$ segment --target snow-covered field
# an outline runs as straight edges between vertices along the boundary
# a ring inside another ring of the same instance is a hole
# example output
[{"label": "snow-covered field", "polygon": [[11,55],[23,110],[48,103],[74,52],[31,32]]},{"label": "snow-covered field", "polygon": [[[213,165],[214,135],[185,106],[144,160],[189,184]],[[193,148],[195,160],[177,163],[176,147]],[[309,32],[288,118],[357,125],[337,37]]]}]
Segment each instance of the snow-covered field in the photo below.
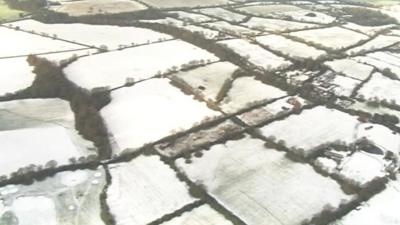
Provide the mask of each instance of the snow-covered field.
[{"label": "snow-covered field", "polygon": [[55,52],[60,51],[75,50],[85,48],[84,46],[73,44],[66,42],[44,37],[37,35],[32,34],[21,31],[14,30],[10,28],[0,27],[0,58],[4,57],[21,56],[26,56],[30,54],[35,54]]},{"label": "snow-covered field", "polygon": [[57,162],[59,166],[69,164],[69,159],[89,156],[91,154],[95,154],[93,143],[83,139],[75,128],[74,119],[74,115],[70,108],[69,103],[63,100],[57,99],[33,99],[31,100],[18,100],[0,103],[0,116],[2,119],[0,122],[0,143],[2,143],[2,154],[8,157],[0,157],[0,163],[2,166],[0,169],[0,175],[8,175],[22,167],[26,167],[32,164],[38,166],[45,166],[49,161],[53,161]]},{"label": "snow-covered field", "polygon": [[289,96],[284,98],[277,100],[267,105],[250,111],[242,114],[238,116],[242,121],[251,126],[254,126],[262,123],[274,118],[278,116],[285,115],[289,114],[296,110],[300,110],[304,106],[310,104],[306,100],[300,97],[296,96]]},{"label": "snow-covered field", "polygon": [[400,81],[396,80],[393,80],[387,77],[386,77],[379,73],[374,73],[372,76],[371,80],[370,80],[365,84],[363,86],[358,92],[358,96],[363,95],[365,99],[372,99],[376,98],[379,100],[385,100],[389,102],[390,103],[392,102],[398,105],[400,105]]},{"label": "snow-covered field", "polygon": [[231,82],[233,79],[232,75],[238,68],[238,67],[228,62],[218,62],[206,66],[191,70],[187,71],[180,72],[174,75],[173,79],[177,79],[181,83],[190,86],[191,90],[195,93],[203,98],[208,101],[216,102],[222,94],[223,89],[227,82]]},{"label": "snow-covered field", "polygon": [[273,35],[260,36],[256,38],[257,42],[264,46],[266,46],[270,49],[281,53],[289,57],[296,59],[305,59],[307,58],[316,59],[326,55],[326,52],[322,50],[319,50],[315,48],[299,42],[297,42],[281,36],[271,34]]},{"label": "snow-covered field", "polygon": [[178,18],[185,21],[192,22],[192,21],[195,22],[199,23],[215,21],[217,19],[214,19],[204,15],[196,13],[191,13],[183,11],[170,11],[167,13],[172,14],[177,14]]},{"label": "snow-covered field", "polygon": [[243,21],[246,17],[247,16],[237,13],[235,13],[231,11],[221,8],[206,8],[197,10],[196,11],[219,19],[226,20],[230,22],[239,22]]},{"label": "snow-covered field", "polygon": [[328,24],[334,22],[336,18],[323,13],[303,9],[297,6],[293,5],[267,4],[262,5],[257,5],[240,8],[238,10],[257,16],[289,17],[296,21],[305,22],[324,24]]},{"label": "snow-covered field", "polygon": [[[385,114],[397,116],[399,119],[400,117],[400,111],[395,110],[380,106],[377,107],[371,106],[364,102],[357,101],[349,107],[352,109],[367,112],[374,114],[374,113],[381,114]],[[400,127],[400,124],[397,124],[398,127]]]},{"label": "snow-covered field", "polygon": [[58,38],[78,43],[96,47],[107,46],[108,49],[117,49],[121,47],[128,47],[134,45],[150,43],[155,41],[172,39],[171,36],[153,31],[148,29],[132,27],[126,27],[103,25],[97,25],[81,24],[77,23],[73,24],[46,24],[33,20],[22,20],[11,24],[15,27],[19,26],[21,30],[32,31],[39,34],[45,33],[52,37],[55,35]]},{"label": "snow-covered field", "polygon": [[208,28],[216,29],[217,30],[233,35],[256,35],[260,33],[260,31],[254,30],[241,26],[237,25],[233,25],[227,22],[223,21],[217,21],[219,22],[203,23],[202,25]]},{"label": "snow-covered field", "polygon": [[256,80],[252,77],[240,77],[235,79],[232,85],[227,94],[220,104],[220,108],[226,113],[234,113],[258,103],[260,103],[283,97],[287,95],[287,93],[273,86],[265,84],[260,81]]},{"label": "snow-covered field", "polygon": [[333,23],[336,19],[336,18],[326,14],[317,11],[303,10],[298,10],[294,11],[284,12],[281,13],[279,12],[275,14],[286,16],[288,16],[292,18],[296,21],[312,23],[323,24],[328,24]]},{"label": "snow-covered field", "polygon": [[292,5],[276,4],[265,4],[261,5],[252,5],[239,8],[236,9],[256,16],[270,16],[275,13],[280,12],[278,13],[297,11],[302,9],[297,6]]},{"label": "snow-covered field", "polygon": [[88,89],[99,87],[116,87],[123,86],[128,78],[132,78],[136,80],[146,79],[169,71],[181,69],[183,65],[194,64],[203,64],[209,61],[218,61],[218,58],[204,50],[180,40],[170,41],[116,51],[91,56],[80,59],[66,67],[64,71],[68,79],[72,81],[81,87]]},{"label": "snow-covered field", "polygon": [[364,26],[352,23],[347,23],[342,26],[345,27],[345,28],[361,32],[367,35],[373,36],[374,35],[379,32],[392,28],[394,25],[373,26]]},{"label": "snow-covered field", "polygon": [[359,151],[345,158],[339,163],[331,159],[325,158],[320,158],[316,160],[316,165],[321,166],[323,170],[328,170],[330,174],[334,174],[339,175],[340,178],[360,187],[364,187],[367,183],[377,178],[383,177],[387,175],[385,168],[387,166],[384,159],[383,160],[384,155],[379,155],[367,153],[368,152]]},{"label": "snow-covered field", "polygon": [[186,1],[178,0],[141,0],[144,2],[154,7],[159,8],[175,8],[186,7],[211,6],[224,5],[232,3],[228,0],[184,0]]},{"label": "snow-covered field", "polygon": [[0,80],[0,97],[8,93],[16,93],[14,92],[30,87],[33,82],[35,78],[35,74],[32,73],[33,67],[29,66],[28,62],[26,61],[26,57],[20,57],[18,58],[0,59],[0,69],[1,73]]},{"label": "snow-covered field", "polygon": [[366,52],[382,49],[396,44],[400,42],[400,37],[394,36],[383,35],[379,35],[379,36],[368,42],[360,46],[348,50],[345,52],[349,55],[353,55]]},{"label": "snow-covered field", "polygon": [[399,194],[400,186],[398,180],[389,182],[386,189],[376,195],[366,202],[362,203],[360,207],[352,211],[342,218],[333,223],[332,225],[375,225],[379,224],[390,225],[395,225],[400,224],[400,214],[398,213],[398,209],[400,206],[400,192]]},{"label": "snow-covered field", "polygon": [[338,60],[330,61],[323,63],[327,66],[334,71],[355,79],[361,80],[362,81],[367,79],[371,74],[374,68],[371,66],[360,63],[358,63],[355,61],[351,59],[340,59]]},{"label": "snow-covered field", "polygon": [[363,40],[368,39],[368,36],[359,33],[354,31],[349,30],[339,27],[331,27],[327,28],[317,29],[301,31],[290,33],[291,36],[297,37],[303,39],[304,41],[319,45],[327,48],[337,50],[349,47],[354,45]]},{"label": "snow-covered field", "polygon": [[105,225],[100,216],[101,212],[100,205],[100,195],[105,184],[105,175],[102,169],[96,170],[79,170],[72,172],[68,171],[59,173],[50,178],[37,182],[27,186],[23,185],[9,185],[0,188],[0,209],[2,205],[6,210],[0,212],[0,224],[8,225],[12,225],[16,224],[21,225],[49,225],[70,224]]},{"label": "snow-covered field", "polygon": [[169,84],[169,79],[152,79],[128,88],[124,88],[111,92],[112,102],[102,109],[101,113],[109,130],[112,134],[116,142],[115,154],[118,154],[127,149],[131,150],[141,147],[147,143],[154,142],[165,137],[176,133],[180,130],[188,129],[208,118],[209,119],[221,114],[208,108],[205,103],[198,102],[191,96],[187,96],[178,89]]},{"label": "snow-covered field", "polygon": [[349,200],[351,196],[344,194],[339,185],[335,181],[317,174],[310,165],[293,162],[286,157],[285,153],[264,147],[264,142],[258,139],[247,137],[239,140],[229,141],[224,144],[215,145],[200,158],[193,158],[193,163],[187,164],[184,159],[178,159],[177,164],[180,170],[186,173],[191,180],[197,183],[201,183],[216,200],[223,205],[249,225],[265,225],[298,224],[318,213],[328,204],[335,208],[343,201]]},{"label": "snow-covered field", "polygon": [[160,224],[163,225],[233,225],[231,222],[224,218],[224,216],[220,214],[209,206],[210,205],[203,205],[201,206],[183,214],[182,215],[167,222]]},{"label": "snow-covered field", "polygon": [[275,19],[263,18],[257,17],[253,17],[249,20],[241,25],[254,29],[266,31],[272,31],[281,32],[292,31],[309,28],[313,28],[318,26],[318,25],[307,23],[303,23],[290,21]]},{"label": "snow-covered field", "polygon": [[[274,122],[260,129],[262,133],[265,137],[275,136],[277,142],[283,140],[283,144],[297,154],[309,155],[319,148],[327,144],[339,141],[349,144],[361,139],[366,138],[381,148],[397,152],[400,145],[400,136],[397,134],[393,134],[391,130],[381,125],[375,124],[360,123],[355,117],[339,111],[321,106],[305,110],[299,115],[292,115],[284,120]],[[368,129],[371,125],[373,127]]]},{"label": "snow-covered field", "polygon": [[165,214],[169,214],[195,201],[189,194],[187,186],[178,179],[174,171],[161,161],[159,157],[155,156],[140,156],[127,163],[121,163],[110,166],[110,171],[112,178],[112,182],[107,191],[107,201],[111,214],[115,217],[116,225],[147,224],[160,218]]},{"label": "snow-covered field", "polygon": [[180,26],[181,29],[192,32],[192,33],[196,33],[200,35],[206,39],[212,39],[210,40],[217,39],[224,39],[230,37],[232,37],[228,35],[219,31],[194,25],[187,25],[185,26]]},{"label": "snow-covered field", "polygon": [[283,58],[275,55],[272,53],[259,46],[242,39],[234,39],[232,40],[221,41],[217,43],[225,46],[229,48],[242,57],[247,58],[248,61],[254,65],[268,71],[287,68],[292,64]]},{"label": "snow-covered field", "polygon": [[388,52],[375,52],[368,54],[365,56],[355,57],[354,59],[359,62],[371,65],[381,70],[389,69],[389,70],[400,78],[400,54],[395,54]]},{"label": "snow-covered field", "polygon": [[132,12],[147,9],[147,7],[135,1],[125,0],[82,0],[80,1],[66,1],[61,4],[56,6],[51,6],[50,9],[58,12],[70,14],[68,15],[72,16],[96,15],[99,14],[112,14],[117,13]]}]

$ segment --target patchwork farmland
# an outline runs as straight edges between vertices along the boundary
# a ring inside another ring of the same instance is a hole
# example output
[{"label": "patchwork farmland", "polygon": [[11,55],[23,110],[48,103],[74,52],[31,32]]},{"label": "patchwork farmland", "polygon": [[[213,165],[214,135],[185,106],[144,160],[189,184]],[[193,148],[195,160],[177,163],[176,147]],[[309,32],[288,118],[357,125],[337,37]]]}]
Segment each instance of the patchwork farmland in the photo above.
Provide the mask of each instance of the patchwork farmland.
[{"label": "patchwork farmland", "polygon": [[399,209],[400,195],[400,4],[396,1],[298,0],[277,1],[247,0],[32,0],[28,1],[0,0],[0,225],[312,225],[400,225]]}]

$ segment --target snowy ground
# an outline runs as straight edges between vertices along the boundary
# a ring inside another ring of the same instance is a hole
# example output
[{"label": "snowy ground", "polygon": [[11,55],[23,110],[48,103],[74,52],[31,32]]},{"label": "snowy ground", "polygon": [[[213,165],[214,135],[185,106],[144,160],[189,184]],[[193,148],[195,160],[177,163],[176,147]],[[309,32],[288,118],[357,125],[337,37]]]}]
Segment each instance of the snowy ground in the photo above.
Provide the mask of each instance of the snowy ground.
[{"label": "snowy ground", "polygon": [[388,69],[393,73],[399,78],[400,78],[400,56],[399,54],[395,54],[388,52],[376,52],[368,54],[365,56],[355,57],[354,59],[359,62],[367,64],[375,67],[380,70],[383,70]]},{"label": "snowy ground", "polygon": [[183,11],[170,11],[167,13],[172,14],[177,14],[178,18],[185,21],[192,22],[192,21],[195,22],[199,23],[215,21],[217,19],[214,19],[204,15],[195,13],[190,13]]},{"label": "snowy ground", "polygon": [[348,200],[352,197],[344,194],[337,183],[330,179],[317,174],[310,165],[293,162],[285,157],[285,153],[266,148],[261,140],[246,137],[241,139],[214,146],[200,158],[193,158],[193,163],[187,164],[184,159],[177,159],[177,166],[188,175],[191,180],[201,184],[223,205],[249,225],[299,224],[322,210],[325,205],[329,204],[336,209],[343,200]]},{"label": "snowy ground", "polygon": [[323,63],[327,66],[334,71],[338,73],[340,73],[351,78],[357,79],[363,81],[367,79],[371,74],[374,68],[371,66],[360,63],[358,63],[355,61],[351,59],[342,59],[338,60],[330,61]]},{"label": "snowy ground", "polygon": [[234,113],[251,106],[257,103],[260,103],[283,97],[287,95],[287,93],[273,86],[265,84],[251,77],[240,77],[235,79],[225,98],[221,101],[220,106],[222,110],[226,113]]},{"label": "snowy ground", "polygon": [[8,93],[14,93],[18,91],[30,87],[33,82],[35,78],[35,74],[32,73],[33,67],[29,66],[28,62],[26,61],[26,57],[18,57],[20,58],[0,59],[0,69],[2,74],[0,77],[0,97]]},{"label": "snowy ground", "polygon": [[231,3],[229,0],[187,0],[183,1],[179,0],[141,0],[144,2],[152,6],[159,8],[170,8],[189,7],[206,6],[210,6],[225,5]]},{"label": "snowy ground", "polygon": [[261,33],[260,31],[254,30],[241,26],[237,25],[233,25],[227,22],[223,21],[219,21],[217,22],[205,23],[201,24],[206,27],[214,29],[227,33],[231,35],[248,35],[253,36]]},{"label": "snowy ground", "polygon": [[213,209],[208,205],[204,205],[185,213],[179,217],[175,218],[170,221],[160,224],[162,225],[216,225],[233,225],[230,221],[226,220],[223,216]]},{"label": "snowy ground", "polygon": [[114,215],[117,225],[147,224],[160,218],[165,214],[169,214],[196,200],[190,196],[186,185],[177,178],[174,171],[165,164],[156,156],[141,156],[128,163],[115,164],[110,167],[110,171],[112,178],[112,182],[107,191],[107,202],[110,208],[110,212]]},{"label": "snowy ground", "polygon": [[277,121],[265,126],[260,129],[262,133],[265,137],[275,136],[277,142],[283,140],[283,144],[292,151],[298,154],[308,155],[327,144],[339,141],[350,144],[365,137],[381,149],[397,152],[400,145],[400,136],[387,128],[381,125],[375,124],[361,123],[356,119],[358,118],[336,110],[320,106],[311,109],[304,110],[300,115],[292,115],[286,119],[281,121]]},{"label": "snowy ground", "polygon": [[316,160],[315,164],[323,170],[327,171],[330,174],[335,174],[339,176],[339,178],[344,180],[347,182],[360,187],[365,187],[366,184],[377,178],[381,178],[387,175],[385,169],[388,163],[388,162],[384,160],[383,155],[371,154],[363,151],[359,151],[345,158],[339,163],[334,160],[325,157],[321,157]]},{"label": "snowy ground", "polygon": [[72,172],[61,172],[50,178],[28,185],[9,185],[0,188],[0,202],[7,212],[0,212],[0,224],[5,225],[45,225],[74,224],[101,225],[105,224],[100,217],[100,195],[105,184],[105,174],[101,168],[96,170],[79,170]]},{"label": "snowy ground", "polygon": [[361,32],[367,35],[373,36],[374,35],[379,32],[392,28],[394,25],[373,26],[364,26],[352,23],[347,23],[342,26],[345,27],[345,28]]},{"label": "snowy ground", "polygon": [[240,22],[242,21],[247,17],[243,15],[238,13],[235,13],[231,11],[221,8],[206,8],[197,10],[196,11],[219,19],[226,20],[230,22]]},{"label": "snowy ground", "polygon": [[251,63],[256,66],[264,69],[268,71],[272,70],[283,69],[288,67],[292,64],[283,58],[275,55],[259,46],[242,39],[235,39],[231,40],[223,41],[218,42],[218,43],[227,47],[234,51],[234,52],[247,59]]},{"label": "snowy ground", "polygon": [[19,26],[21,30],[31,31],[32,30],[37,34],[45,33],[52,37],[55,35],[58,38],[91,46],[99,47],[106,46],[109,50],[113,49],[117,49],[121,47],[129,47],[133,45],[144,44],[162,40],[168,40],[173,38],[171,36],[146,29],[133,27],[124,27],[104,25],[97,25],[81,24],[77,23],[73,24],[46,24],[33,20],[24,20],[12,23],[11,23],[14,27]]},{"label": "snowy ground", "polygon": [[244,26],[254,29],[266,31],[277,31],[275,32],[291,31],[309,28],[313,28],[319,26],[317,25],[308,23],[304,23],[289,21],[276,19],[272,19],[256,17],[252,17],[250,20],[242,24]]},{"label": "snowy ground", "polygon": [[173,70],[177,70],[190,63],[195,64],[203,64],[209,61],[218,61],[218,58],[204,50],[180,40],[175,40],[117,51],[85,57],[71,64],[64,69],[67,78],[83,88],[90,89],[98,87],[110,87],[114,88],[124,85],[129,77],[138,80],[149,78]]},{"label": "snowy ground", "polygon": [[356,210],[352,211],[342,218],[333,223],[332,225],[356,225],[354,224],[371,225],[381,224],[388,225],[396,225],[400,223],[400,215],[397,210],[400,206],[400,186],[398,181],[390,181],[385,190],[379,193],[366,202],[365,202]]},{"label": "snowy ground", "polygon": [[316,59],[326,55],[326,52],[322,50],[319,50],[315,48],[299,42],[294,41],[284,37],[277,35],[268,35],[264,36],[260,36],[256,38],[257,42],[264,46],[265,46],[272,50],[277,51],[291,58],[298,59],[308,59],[306,58]]},{"label": "snowy ground", "polygon": [[223,94],[220,92],[222,92],[227,82],[232,82],[233,78],[233,74],[239,67],[236,66],[228,62],[218,62],[206,66],[191,70],[177,73],[173,77],[179,82],[190,87],[191,91],[195,93],[203,98],[208,101],[217,102],[219,97]]},{"label": "snowy ground", "polygon": [[396,44],[400,42],[400,37],[394,36],[383,35],[379,35],[379,36],[368,42],[360,46],[350,49],[345,52],[349,55],[353,55],[365,52],[382,49]]},{"label": "snowy ground", "polygon": [[50,9],[58,12],[70,14],[68,15],[72,16],[83,16],[87,15],[108,14],[114,14],[128,12],[132,12],[147,9],[147,7],[135,1],[125,0],[83,0],[81,1],[74,1],[62,2],[62,4],[58,6],[51,6]]},{"label": "snowy ground", "polygon": [[55,52],[59,51],[74,50],[81,49],[86,47],[62,41],[55,40],[37,35],[32,34],[21,31],[14,30],[10,28],[0,27],[0,47],[1,51],[0,54],[0,58],[4,57],[21,56],[26,56],[30,54],[35,54]]},{"label": "snowy ground", "polygon": [[0,163],[2,166],[0,170],[0,175],[8,175],[13,172],[16,172],[19,168],[28,166],[32,164],[39,166],[45,166],[46,163],[53,160],[57,162],[59,166],[69,164],[69,159],[89,156],[91,154],[95,154],[93,143],[89,142],[79,135],[77,130],[75,130],[74,115],[71,110],[68,102],[58,99],[49,99],[45,100],[37,99],[33,100],[18,100],[0,103],[0,116],[2,119],[0,122],[0,143],[2,143],[2,153],[8,157],[0,157]]},{"label": "snowy ground", "polygon": [[363,95],[365,99],[372,99],[376,98],[379,100],[385,100],[389,102],[389,103],[393,103],[399,105],[400,105],[400,81],[390,79],[390,78],[386,77],[379,73],[374,73],[369,81],[365,84],[363,86],[358,92],[358,96]]},{"label": "snowy ground", "polygon": [[[115,154],[118,154],[127,149],[131,150],[141,147],[147,143],[154,142],[165,137],[176,133],[181,130],[185,130],[190,128],[208,118],[209,119],[219,115],[219,113],[208,108],[205,103],[199,102],[192,97],[186,95],[170,84],[168,79],[153,79],[128,88],[124,88],[111,92],[112,102],[102,109],[101,113],[109,130],[112,134],[116,142]],[[152,132],[143,132],[145,130]]]},{"label": "snowy ground", "polygon": [[297,37],[314,44],[320,45],[327,48],[337,50],[349,47],[354,45],[363,40],[368,39],[368,36],[361,34],[357,32],[338,27],[331,27],[327,28],[317,29],[301,31],[290,33],[291,36]]}]

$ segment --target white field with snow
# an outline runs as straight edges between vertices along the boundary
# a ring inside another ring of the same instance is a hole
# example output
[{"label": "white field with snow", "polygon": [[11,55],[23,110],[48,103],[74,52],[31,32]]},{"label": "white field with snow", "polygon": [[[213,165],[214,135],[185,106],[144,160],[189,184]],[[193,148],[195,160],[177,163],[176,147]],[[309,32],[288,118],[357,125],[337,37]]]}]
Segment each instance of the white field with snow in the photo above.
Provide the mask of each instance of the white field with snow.
[{"label": "white field with snow", "polygon": [[361,81],[366,80],[371,74],[374,68],[371,66],[360,63],[357,62],[351,59],[340,59],[338,60],[330,61],[323,63],[327,66],[334,71],[355,79],[357,79]]},{"label": "white field with snow", "polygon": [[206,51],[185,42],[178,40],[170,41],[116,51],[94,55],[93,56],[81,58],[64,69],[67,78],[81,87],[88,89],[99,87],[116,87],[123,86],[126,82],[126,78],[132,78],[136,80],[146,79],[162,73],[176,69],[180,69],[182,65],[192,63],[196,61],[197,63],[211,61],[218,61],[218,58]]},{"label": "white field with snow", "polygon": [[368,54],[365,56],[356,57],[354,58],[356,61],[364,63],[375,67],[381,70],[390,69],[390,71],[397,75],[398,78],[400,78],[400,55],[388,52],[375,52]]},{"label": "white field with snow", "polygon": [[283,58],[275,55],[272,53],[259,46],[242,39],[234,39],[232,40],[220,41],[219,44],[226,46],[236,53],[245,58],[251,63],[256,66],[260,67],[268,71],[273,70],[283,69],[289,67],[291,63]]},{"label": "white field with snow", "polygon": [[230,22],[239,22],[243,21],[246,17],[247,16],[237,13],[221,8],[202,8],[204,9],[194,10],[196,11],[219,19],[226,20]]},{"label": "white field with snow", "polygon": [[25,56],[32,54],[48,53],[53,52],[71,50],[75,50],[85,48],[84,46],[73,44],[66,42],[44,37],[37,35],[32,34],[21,31],[17,31],[10,28],[0,27],[0,47],[1,51],[0,53],[0,57]]},{"label": "white field with snow", "polygon": [[108,196],[106,200],[109,206],[111,212],[115,218],[117,225],[148,224],[153,221],[162,217],[163,215],[172,213],[188,204],[196,200],[190,196],[186,185],[179,180],[173,170],[167,165],[162,162],[158,156],[140,156],[127,163],[121,163],[110,166],[110,171],[112,178],[112,182],[107,191]]},{"label": "white field with snow", "polygon": [[78,158],[82,156],[86,157],[90,154],[96,154],[96,151],[88,151],[94,149],[93,143],[84,139],[75,128],[74,115],[70,108],[69,103],[63,100],[57,99],[32,99],[28,100],[18,100],[0,103],[0,116],[2,119],[0,122],[0,143],[2,143],[1,153],[8,156],[0,158],[0,163],[2,166],[0,170],[0,175],[8,175],[22,167],[26,167],[32,164],[44,166],[48,162],[53,160],[57,162],[59,166],[69,164],[69,158]]},{"label": "white field with snow", "polygon": [[241,25],[254,29],[266,31],[274,31],[278,32],[287,31],[291,31],[303,29],[308,28],[313,28],[319,26],[315,24],[305,23],[303,23],[290,21],[275,19],[270,19],[257,17],[253,17],[249,20]]},{"label": "white field with snow", "polygon": [[368,42],[360,46],[348,50],[345,52],[349,55],[354,55],[360,53],[372,51],[381,49],[400,43],[400,37],[394,36],[383,35],[379,35],[379,36]]},{"label": "white field with snow", "polygon": [[197,33],[204,37],[204,38],[213,40],[214,39],[220,38],[221,36],[224,37],[230,37],[229,35],[222,33],[219,31],[206,28],[194,25],[185,25],[187,26],[178,27],[184,30],[189,31],[193,33]]},{"label": "white field with snow", "polygon": [[109,130],[112,134],[116,142],[115,154],[121,153],[124,149],[135,149],[141,147],[147,143],[154,142],[165,137],[176,133],[180,130],[185,130],[190,128],[208,118],[219,116],[219,113],[208,108],[205,103],[198,102],[191,96],[186,95],[176,88],[169,84],[169,79],[152,79],[128,88],[124,88],[111,92],[112,102],[102,109],[101,113]]},{"label": "white field with snow", "polygon": [[236,66],[228,62],[218,62],[202,67],[197,68],[192,70],[180,72],[173,76],[177,79],[183,82],[191,87],[193,92],[199,95],[208,101],[216,102],[217,98],[220,94],[223,87],[226,82],[233,80],[233,73],[239,68]]},{"label": "white field with snow", "polygon": [[[336,19],[336,18],[324,13],[319,12],[315,11],[305,10],[298,10],[296,11],[283,12],[283,13],[278,12],[275,14],[289,16],[293,18],[293,19],[297,21],[304,22],[322,24],[328,24],[333,23]],[[309,16],[307,15],[312,14],[316,16]]]},{"label": "white field with snow", "polygon": [[351,196],[344,194],[338,183],[329,178],[318,175],[310,165],[293,162],[287,158],[283,152],[265,148],[263,141],[247,137],[239,140],[229,141],[224,144],[215,145],[200,158],[194,158],[192,163],[186,164],[184,159],[177,159],[178,168],[184,172],[192,181],[203,184],[212,196],[220,203],[249,225],[265,225],[298,224],[320,212],[325,205],[329,204],[336,209],[342,201],[350,200]]},{"label": "white field with snow", "polygon": [[22,90],[31,86],[35,78],[35,74],[32,71],[33,67],[29,66],[28,62],[26,61],[26,57],[17,57],[19,58],[0,59],[0,68],[1,72],[0,81],[0,97],[8,93],[14,93],[20,90]]},{"label": "white field with snow", "polygon": [[[299,115],[292,115],[284,120],[274,122],[259,129],[265,137],[276,136],[276,141],[283,140],[285,146],[289,148],[305,149],[305,156],[322,146],[339,140],[349,144],[361,139],[366,138],[382,149],[397,152],[400,146],[400,136],[394,133],[389,129],[381,125],[376,124],[360,123],[355,117],[339,111],[321,106],[305,110]],[[366,128],[372,125],[371,129]],[[296,153],[303,154],[296,151],[295,149]]]},{"label": "white field with snow", "polygon": [[[104,170],[100,169],[95,170],[81,170],[60,172],[52,176],[40,181],[36,181],[30,185],[9,185],[0,187],[0,205],[9,210],[14,214],[19,222],[18,224],[30,225],[34,224],[47,225],[72,224],[99,225],[105,225],[101,218],[100,196],[106,183],[105,174]],[[0,209],[0,218],[5,215]]]},{"label": "white field with snow", "polygon": [[387,186],[387,188],[374,196],[366,202],[364,202],[358,210],[354,210],[349,213],[342,218],[331,224],[334,225],[375,225],[379,224],[390,225],[395,225],[400,224],[400,215],[398,212],[400,205],[400,194],[399,192],[400,186],[398,181],[391,181]]},{"label": "white field with snow", "polygon": [[132,27],[125,27],[105,25],[93,25],[76,23],[72,24],[47,24],[32,20],[24,20],[12,23],[13,27],[18,26],[23,30],[31,31],[32,30],[39,34],[44,33],[48,34],[51,37],[56,34],[58,38],[86,45],[98,47],[104,45],[108,47],[108,49],[117,49],[121,46],[122,47],[132,46],[132,43],[136,44],[144,44],[154,42],[160,40],[168,40],[173,38],[168,35],[153,31],[148,29]]},{"label": "white field with snow", "polygon": [[215,21],[217,19],[211,18],[209,17],[201,14],[195,13],[190,13],[183,11],[170,11],[167,13],[172,14],[177,14],[178,18],[182,20],[190,22],[193,21],[199,23]]},{"label": "white field with snow", "polygon": [[256,38],[257,42],[264,46],[265,46],[272,50],[280,52],[285,55],[291,58],[298,59],[305,59],[307,58],[316,59],[326,55],[326,52],[322,50],[319,50],[311,46],[309,46],[303,43],[294,41],[289,39],[282,36],[271,34],[273,35],[260,36]]},{"label": "white field with snow", "polygon": [[203,205],[201,206],[183,214],[182,215],[160,225],[233,225],[231,222],[224,218],[224,216],[220,214],[209,206],[210,205]]},{"label": "white field with snow", "polygon": [[386,77],[379,73],[374,73],[369,81],[359,90],[358,95],[362,95],[367,99],[373,98],[377,98],[380,100],[386,100],[389,102],[393,101],[398,105],[400,105],[400,81],[390,79],[390,78]]},{"label": "white field with snow", "polygon": [[317,29],[301,31],[290,33],[291,36],[297,37],[302,39],[308,42],[323,46],[331,49],[338,50],[352,46],[363,40],[367,40],[369,36],[361,34],[357,32],[338,27],[331,27],[327,28]]},{"label": "white field with snow", "polygon": [[226,113],[234,113],[251,106],[256,103],[259,103],[272,100],[278,98],[283,97],[287,95],[287,93],[273,86],[265,84],[260,81],[256,80],[252,77],[240,77],[236,78],[232,84],[232,86],[225,97],[220,104],[221,109]]},{"label": "white field with snow", "polygon": [[389,29],[395,26],[394,24],[379,26],[364,26],[352,23],[347,23],[342,26],[345,27],[345,28],[361,32],[367,35],[373,36],[374,35],[377,33],[387,29]]},{"label": "white field with snow", "polygon": [[244,27],[237,25],[233,25],[227,22],[223,21],[216,21],[218,22],[204,23],[202,24],[203,26],[214,29],[233,35],[256,35],[261,33],[260,31],[254,30]]},{"label": "white field with snow", "polygon": [[18,225],[29,225],[33,224],[38,225],[58,225],[57,220],[55,207],[54,203],[51,199],[46,197],[39,196],[37,197],[23,197],[17,198],[14,202],[12,206],[12,210],[15,214],[18,219]]}]

